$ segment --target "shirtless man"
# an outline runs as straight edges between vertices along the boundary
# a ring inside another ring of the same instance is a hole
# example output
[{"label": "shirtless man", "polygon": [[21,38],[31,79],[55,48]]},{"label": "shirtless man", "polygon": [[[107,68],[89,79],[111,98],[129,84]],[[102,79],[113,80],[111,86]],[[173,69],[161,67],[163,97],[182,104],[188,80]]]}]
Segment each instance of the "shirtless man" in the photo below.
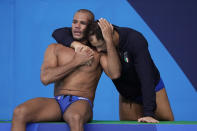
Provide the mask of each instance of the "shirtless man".
[{"label": "shirtless man", "polygon": [[[92,112],[93,102],[97,85],[102,72],[102,67],[112,80],[119,77],[120,73],[117,67],[120,66],[120,62],[118,59],[116,64],[116,68],[111,68],[112,64],[107,64],[107,55],[101,55],[95,51],[87,47],[78,48],[75,50],[71,48],[66,47],[60,44],[50,44],[45,53],[44,60],[41,69],[41,80],[44,85],[55,83],[54,94],[56,98],[36,98],[28,101],[16,107],[13,114],[12,131],[25,131],[26,124],[30,122],[55,121],[61,121],[62,119],[67,122],[71,130],[72,131],[83,131],[83,124],[91,120],[92,118]],[[72,34],[74,38],[82,43],[86,44],[85,35],[86,28],[91,14],[88,10],[80,10],[75,13],[73,20],[72,27]],[[110,69],[107,68],[110,67]]]}]

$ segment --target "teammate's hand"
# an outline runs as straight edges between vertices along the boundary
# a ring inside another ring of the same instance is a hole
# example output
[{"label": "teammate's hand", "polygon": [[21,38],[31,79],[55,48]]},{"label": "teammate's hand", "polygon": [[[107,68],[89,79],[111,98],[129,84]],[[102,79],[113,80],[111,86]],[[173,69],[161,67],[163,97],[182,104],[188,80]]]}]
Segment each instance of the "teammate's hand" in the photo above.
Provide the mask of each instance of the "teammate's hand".
[{"label": "teammate's hand", "polygon": [[109,23],[106,19],[102,18],[100,18],[98,24],[101,29],[103,37],[106,42],[108,41],[112,41],[113,39],[113,28],[112,24]]},{"label": "teammate's hand", "polygon": [[[83,51],[84,51],[89,54],[94,56],[94,52],[90,47],[86,46],[84,46],[82,50]],[[91,59],[86,63],[85,64],[85,65],[90,66],[92,65],[94,58],[94,57]]]},{"label": "teammate's hand", "polygon": [[78,48],[80,49],[81,48],[86,48],[91,51],[93,52],[93,50],[89,47],[88,46],[81,43],[77,41],[73,41],[71,44],[71,49],[72,47],[75,51],[75,53]]},{"label": "teammate's hand", "polygon": [[80,47],[84,47],[87,46],[83,44],[78,41],[73,41],[71,44],[71,48],[75,49],[75,50]]},{"label": "teammate's hand", "polygon": [[[74,48],[75,52],[76,52],[82,49],[82,51],[84,51],[91,54],[94,54],[94,51],[89,47],[77,41],[73,41],[71,45],[71,48]],[[92,64],[93,60],[92,58],[91,60],[90,60],[86,63],[84,64],[90,66]]]},{"label": "teammate's hand", "polygon": [[75,50],[75,55],[74,59],[80,64],[78,65],[86,65],[90,66],[91,65],[94,58],[94,52],[93,51],[88,48],[90,47],[84,46],[80,46],[82,47],[77,47]]},{"label": "teammate's hand", "polygon": [[152,123],[158,123],[160,122],[152,117],[141,117],[143,118],[139,118],[138,121],[139,122]]}]

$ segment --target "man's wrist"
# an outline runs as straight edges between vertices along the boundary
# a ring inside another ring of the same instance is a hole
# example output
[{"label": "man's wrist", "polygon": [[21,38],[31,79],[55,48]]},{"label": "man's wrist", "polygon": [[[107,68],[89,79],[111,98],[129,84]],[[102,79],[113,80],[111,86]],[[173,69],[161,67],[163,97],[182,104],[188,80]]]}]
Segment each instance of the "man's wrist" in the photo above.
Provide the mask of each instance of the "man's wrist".
[{"label": "man's wrist", "polygon": [[106,43],[107,42],[111,42],[112,43],[113,42],[113,38],[112,37],[108,37],[104,39]]}]

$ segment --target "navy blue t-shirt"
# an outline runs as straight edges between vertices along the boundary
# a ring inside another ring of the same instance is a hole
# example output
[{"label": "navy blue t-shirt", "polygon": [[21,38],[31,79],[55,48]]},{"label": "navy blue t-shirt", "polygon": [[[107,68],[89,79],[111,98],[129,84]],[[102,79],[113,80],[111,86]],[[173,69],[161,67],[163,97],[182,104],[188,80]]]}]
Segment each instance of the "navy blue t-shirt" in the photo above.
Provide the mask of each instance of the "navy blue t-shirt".
[{"label": "navy blue t-shirt", "polygon": [[[156,97],[155,88],[157,84],[158,84],[160,79],[160,75],[158,70],[155,65],[150,55],[148,48],[148,44],[146,40],[141,33],[137,32],[137,31],[130,28],[122,27],[115,26],[115,30],[118,32],[119,36],[119,49],[121,62],[122,70],[120,78],[112,81],[115,85],[120,94],[124,97],[129,100],[134,101],[136,100],[136,98],[142,97],[142,101],[144,112],[144,116],[150,116],[154,117],[154,112],[156,108]],[[73,40],[72,34],[71,32],[71,28],[61,28],[55,30],[52,35],[58,43],[60,43],[66,46],[70,46],[70,45]]]},{"label": "navy blue t-shirt", "polygon": [[60,28],[55,30],[52,35],[53,38],[59,43],[64,45],[68,47],[70,47],[71,44],[74,40],[72,36],[72,32],[70,27],[63,27],[65,28]]}]

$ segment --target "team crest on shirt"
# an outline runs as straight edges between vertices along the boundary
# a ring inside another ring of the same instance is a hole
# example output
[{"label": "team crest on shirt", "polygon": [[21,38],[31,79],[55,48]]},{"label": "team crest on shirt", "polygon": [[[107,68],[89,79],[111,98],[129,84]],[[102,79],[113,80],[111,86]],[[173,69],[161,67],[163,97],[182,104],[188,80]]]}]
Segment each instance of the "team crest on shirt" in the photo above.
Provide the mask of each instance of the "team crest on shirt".
[{"label": "team crest on shirt", "polygon": [[126,50],[124,53],[124,61],[127,63],[129,63],[128,52]]}]

